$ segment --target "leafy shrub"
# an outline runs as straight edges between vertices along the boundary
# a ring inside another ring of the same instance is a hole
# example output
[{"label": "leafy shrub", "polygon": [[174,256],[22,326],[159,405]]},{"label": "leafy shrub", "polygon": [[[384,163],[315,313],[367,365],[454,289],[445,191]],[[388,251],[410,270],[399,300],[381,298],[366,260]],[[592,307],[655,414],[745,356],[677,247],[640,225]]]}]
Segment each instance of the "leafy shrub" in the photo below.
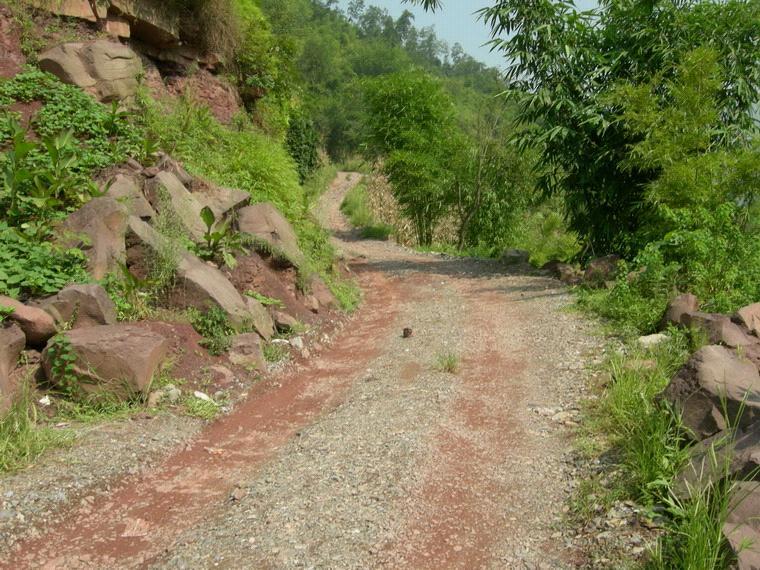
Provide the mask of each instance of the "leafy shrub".
[{"label": "leafy shrub", "polygon": [[[33,128],[40,137],[53,137],[70,130],[78,140],[80,148],[80,159],[74,170],[85,174],[97,169],[121,162],[130,156],[139,156],[144,137],[140,129],[128,121],[126,116],[119,113],[117,108],[103,106],[77,87],[65,84],[52,75],[33,68],[26,68],[23,72],[10,79],[0,82],[0,105],[18,101],[25,102],[40,101],[44,104],[32,121]],[[6,139],[0,139],[1,145]]]},{"label": "leafy shrub", "polygon": [[51,243],[37,241],[36,236],[27,236],[22,231],[11,228],[4,222],[0,222],[0,294],[16,297],[22,297],[54,294],[70,283],[86,282],[89,278],[86,271],[86,257],[79,249],[63,249]]},{"label": "leafy shrub", "polygon": [[240,233],[235,231],[231,227],[231,218],[217,223],[216,216],[207,205],[201,211],[200,216],[206,228],[203,238],[203,242],[199,244],[193,244],[192,249],[201,259],[224,264],[233,269],[237,264],[235,254],[240,252],[244,253],[248,252],[243,245],[243,239]]},{"label": "leafy shrub", "polygon": [[203,338],[200,344],[208,349],[209,353],[215,356],[221,355],[229,349],[231,342],[231,336],[235,334],[235,330],[230,323],[224,311],[218,307],[212,307],[205,312],[201,312],[195,309],[190,310],[190,317],[191,323],[194,328]]},{"label": "leafy shrub", "polygon": [[60,430],[56,430],[40,424],[31,386],[31,382],[23,382],[9,410],[0,417],[0,473],[12,471],[22,468],[34,461],[47,448],[67,443],[70,439],[67,433]]},{"label": "leafy shrub", "polygon": [[64,394],[76,399],[82,396],[81,389],[79,385],[79,379],[75,371],[75,365],[77,356],[68,338],[63,334],[58,334],[49,341],[46,349],[49,357],[52,378],[55,383],[57,388]]},{"label": "leafy shrub", "polygon": [[286,146],[291,156],[296,162],[300,179],[302,185],[320,166],[320,160],[318,151],[319,145],[319,138],[313,123],[303,112],[303,111],[291,113],[286,140]]}]

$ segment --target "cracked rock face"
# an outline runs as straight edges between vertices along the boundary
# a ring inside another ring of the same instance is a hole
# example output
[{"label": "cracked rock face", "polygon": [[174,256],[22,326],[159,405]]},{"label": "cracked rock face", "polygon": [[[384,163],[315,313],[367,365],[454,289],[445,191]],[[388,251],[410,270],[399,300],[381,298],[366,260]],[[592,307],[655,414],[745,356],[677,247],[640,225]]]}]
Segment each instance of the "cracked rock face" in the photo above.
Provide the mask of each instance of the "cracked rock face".
[{"label": "cracked rock face", "polygon": [[39,59],[39,65],[42,70],[53,74],[63,82],[77,86],[90,93],[102,102],[118,101],[130,98],[135,95],[139,84],[138,79],[143,70],[140,58],[132,49],[119,43],[106,40],[99,40],[92,42],[72,42],[61,44],[42,53]]}]

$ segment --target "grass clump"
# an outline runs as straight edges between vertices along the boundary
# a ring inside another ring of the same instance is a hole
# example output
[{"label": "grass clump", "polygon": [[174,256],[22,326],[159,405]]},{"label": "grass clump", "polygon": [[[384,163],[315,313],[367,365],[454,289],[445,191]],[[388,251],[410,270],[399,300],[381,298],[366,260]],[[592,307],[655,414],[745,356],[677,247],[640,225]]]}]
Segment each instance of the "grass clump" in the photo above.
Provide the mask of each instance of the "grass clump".
[{"label": "grass clump", "polygon": [[14,471],[22,468],[33,462],[48,448],[59,446],[69,443],[72,437],[67,432],[53,429],[39,422],[38,412],[34,400],[34,393],[29,383],[25,381],[20,387],[16,397],[10,408],[4,415],[0,415],[0,473]]},{"label": "grass clump", "polygon": [[287,358],[289,354],[289,350],[287,344],[282,343],[267,342],[263,344],[262,349],[264,358],[267,362],[276,363],[281,361]]},{"label": "grass clump", "polygon": [[435,368],[439,371],[452,374],[456,374],[459,370],[460,366],[460,359],[456,354],[450,353],[445,353],[437,355]]},{"label": "grass clump", "polygon": [[220,307],[213,307],[204,312],[194,309],[189,310],[190,321],[195,330],[203,337],[200,344],[208,350],[211,355],[218,356],[228,351],[231,344],[231,338],[236,332],[230,323],[225,312]]},{"label": "grass clump", "polygon": [[199,418],[208,421],[215,419],[220,414],[220,406],[212,400],[203,399],[193,395],[189,397],[185,400],[185,411],[190,416]]}]

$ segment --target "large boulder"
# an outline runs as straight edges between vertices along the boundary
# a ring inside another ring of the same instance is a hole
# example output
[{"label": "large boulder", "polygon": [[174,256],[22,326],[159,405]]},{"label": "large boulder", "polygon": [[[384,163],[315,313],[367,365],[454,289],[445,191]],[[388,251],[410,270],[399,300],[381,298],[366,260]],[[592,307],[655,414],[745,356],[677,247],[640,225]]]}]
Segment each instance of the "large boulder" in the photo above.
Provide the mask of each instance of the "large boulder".
[{"label": "large boulder", "polygon": [[94,95],[101,101],[105,102],[129,99],[136,94],[143,69],[140,58],[132,49],[120,43],[106,40],[98,40],[91,42],[73,42],[61,44],[42,53],[39,57],[39,66],[43,70],[51,73],[66,83],[75,85]]},{"label": "large boulder", "polygon": [[736,319],[756,336],[760,336],[760,303],[755,303],[742,308],[737,312]]},{"label": "large boulder", "polygon": [[216,186],[210,186],[193,194],[200,203],[204,206],[208,206],[214,213],[218,220],[231,212],[235,212],[247,205],[250,201],[250,194],[242,190]]},{"label": "large boulder", "polygon": [[[64,333],[71,351],[76,356],[73,373],[77,378],[79,387],[86,393],[107,393],[123,398],[128,398],[140,393],[148,394],[152,380],[169,349],[169,342],[167,338],[142,326],[127,324],[120,324],[79,329]],[[55,377],[53,356],[48,346],[42,356],[42,368],[48,380],[54,385],[61,379]]]},{"label": "large boulder", "polygon": [[608,255],[593,260],[589,262],[584,274],[584,280],[587,285],[594,287],[599,287],[604,286],[607,282],[615,279],[617,271],[621,258],[617,255]]},{"label": "large boulder", "polygon": [[154,230],[150,225],[135,217],[130,217],[128,224],[128,232],[127,241],[155,254],[168,250],[175,251],[177,256],[176,284],[170,295],[170,303],[179,308],[194,308],[206,311],[209,307],[216,306],[222,309],[236,328],[252,326],[265,338],[269,338],[274,330],[274,324],[263,306],[256,299],[243,298],[226,276],[218,269],[204,262],[184,249],[169,246],[167,239]]},{"label": "large boulder", "polygon": [[12,402],[15,391],[15,387],[11,380],[11,373],[15,367],[19,357],[25,346],[26,340],[23,332],[17,325],[13,324],[10,327],[0,328],[0,414],[6,411]]},{"label": "large boulder", "polygon": [[88,259],[88,270],[95,279],[102,279],[109,273],[118,269],[125,261],[125,234],[128,215],[125,206],[110,197],[104,196],[93,199],[68,217],[63,224],[64,236],[64,241],[68,247],[78,247],[84,251]]},{"label": "large boulder", "polygon": [[732,348],[745,347],[756,343],[758,339],[750,337],[726,315],[713,313],[693,312],[689,312],[682,315],[681,320],[682,325],[688,328],[692,328],[702,330],[707,334],[708,340],[711,344],[722,344]]},{"label": "large boulder", "polygon": [[760,374],[753,363],[740,357],[735,351],[723,346],[708,345],[697,351],[672,380],[661,396],[667,400],[681,413],[684,426],[691,430],[696,439],[701,440],[731,426],[737,426],[743,429],[760,417]]},{"label": "large boulder", "polygon": [[7,318],[18,325],[25,335],[27,345],[37,348],[43,347],[50,338],[55,335],[57,331],[55,322],[52,316],[42,309],[26,305],[9,297],[4,296],[0,296],[0,307],[7,307],[14,310]]},{"label": "large boulder", "polygon": [[728,476],[733,479],[758,478],[760,465],[760,424],[756,422],[732,438],[731,430],[722,431],[696,445],[690,461],[681,471],[675,480],[674,491],[680,498],[688,498],[693,489],[701,488],[714,483]]},{"label": "large boulder", "polygon": [[154,209],[160,213],[172,215],[179,221],[189,236],[195,240],[199,240],[203,238],[206,228],[201,218],[200,213],[203,207],[195,197],[182,183],[175,175],[167,171],[161,171],[151,179],[148,185],[147,194],[149,200]]},{"label": "large boulder", "polygon": [[681,319],[688,313],[698,312],[700,304],[698,299],[695,295],[689,293],[683,294],[676,297],[669,302],[661,323],[662,328],[672,325],[679,326],[683,324]]},{"label": "large boulder", "polygon": [[294,266],[301,266],[305,260],[304,256],[298,245],[297,237],[292,227],[280,212],[270,203],[260,203],[240,209],[237,218],[237,226],[240,231],[251,235],[268,243],[276,252],[282,252]]},{"label": "large boulder", "polygon": [[758,570],[760,566],[760,508],[760,489],[756,482],[750,483],[744,482],[736,484],[733,491],[723,532],[729,542],[737,557],[737,569],[742,570]]},{"label": "large boulder", "polygon": [[246,296],[245,299],[248,312],[248,325],[258,332],[264,339],[269,340],[276,331],[274,320],[270,313],[262,303],[255,299]]},{"label": "large boulder", "polygon": [[105,325],[117,324],[117,315],[115,305],[102,286],[95,284],[78,284],[68,286],[55,295],[40,302],[39,306],[51,314],[59,325],[66,324],[73,328],[84,328]]},{"label": "large boulder", "polygon": [[124,205],[129,215],[133,215],[145,220],[149,220],[155,217],[155,212],[148,201],[142,193],[141,186],[135,177],[124,174],[117,174],[109,183],[106,195]]}]

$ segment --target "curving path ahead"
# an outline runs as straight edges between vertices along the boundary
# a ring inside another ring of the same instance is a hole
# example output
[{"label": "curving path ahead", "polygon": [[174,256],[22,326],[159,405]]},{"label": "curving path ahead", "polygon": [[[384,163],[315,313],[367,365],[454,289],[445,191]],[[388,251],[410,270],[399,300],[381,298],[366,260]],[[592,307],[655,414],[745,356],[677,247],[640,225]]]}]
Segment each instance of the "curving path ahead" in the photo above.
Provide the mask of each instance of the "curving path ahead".
[{"label": "curving path ahead", "polygon": [[[343,196],[359,179],[359,175],[340,172],[315,213],[333,231],[336,244],[349,260],[365,295],[365,303],[330,348],[287,377],[261,383],[235,412],[207,427],[195,441],[146,474],[124,480],[109,495],[73,509],[64,521],[0,559],[0,568],[250,568],[254,569],[479,568],[572,568],[585,560],[563,537],[563,505],[573,485],[567,460],[571,449],[572,412],[582,393],[584,366],[599,344],[580,317],[562,309],[571,301],[558,282],[526,271],[510,273],[496,262],[417,254],[387,242],[358,241],[338,209]],[[458,372],[441,371],[439,361],[448,354],[457,358]],[[415,334],[405,340],[400,333],[408,326]]]}]

